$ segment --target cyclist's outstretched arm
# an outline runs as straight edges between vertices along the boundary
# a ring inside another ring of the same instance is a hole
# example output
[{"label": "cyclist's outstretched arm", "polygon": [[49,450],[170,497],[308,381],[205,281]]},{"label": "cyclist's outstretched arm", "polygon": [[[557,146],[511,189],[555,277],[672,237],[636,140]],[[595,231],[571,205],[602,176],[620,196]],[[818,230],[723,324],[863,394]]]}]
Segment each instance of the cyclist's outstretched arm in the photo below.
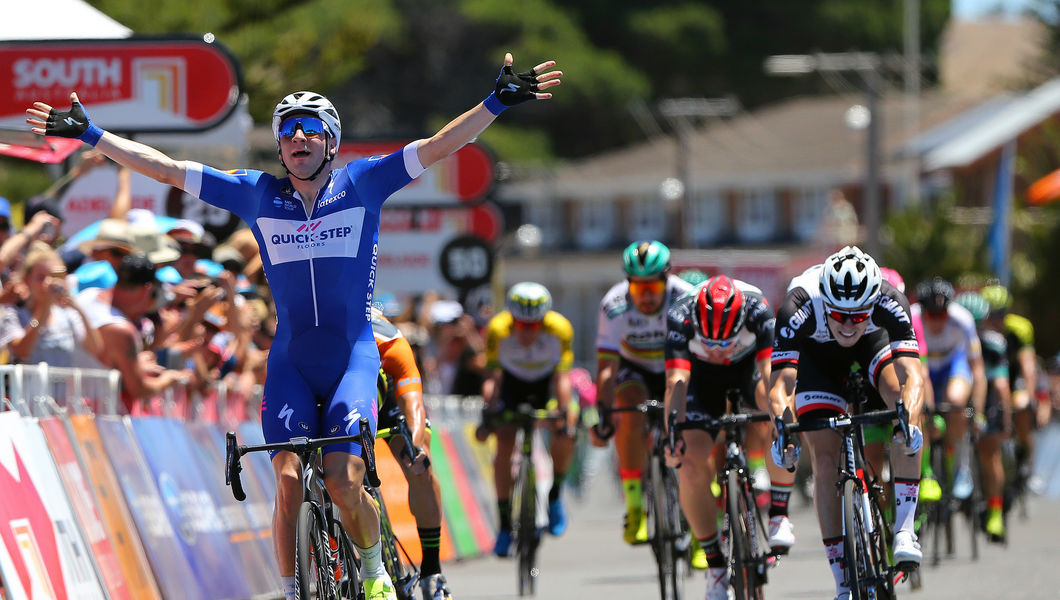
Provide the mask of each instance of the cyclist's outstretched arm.
[{"label": "cyclist's outstretched arm", "polygon": [[922,376],[923,368],[919,356],[900,356],[895,359],[895,369],[901,388],[901,398],[910,416],[910,423],[918,425],[923,407],[923,391],[924,381]]},{"label": "cyclist's outstretched arm", "polygon": [[793,399],[797,375],[797,369],[790,368],[772,369],[769,378],[769,409],[772,418],[782,417],[785,422],[794,422]]},{"label": "cyclist's outstretched arm", "polygon": [[184,161],[175,160],[155,148],[130,140],[109,132],[105,132],[92,123],[74,91],[70,96],[71,106],[70,111],[59,111],[42,102],[35,102],[33,108],[27,110],[27,122],[32,126],[31,131],[38,134],[80,139],[94,146],[110,159],[139,173],[168,185],[183,188],[186,169]]},{"label": "cyclist's outstretched arm", "polygon": [[472,140],[495,120],[500,113],[507,108],[531,100],[545,100],[551,98],[553,94],[542,91],[560,84],[562,74],[559,70],[545,71],[556,65],[555,61],[546,61],[523,73],[514,73],[512,55],[508,52],[504,58],[504,65],[496,83],[494,92],[487,99],[450,122],[432,137],[418,141],[417,150],[421,165],[425,168],[448,156]]}]

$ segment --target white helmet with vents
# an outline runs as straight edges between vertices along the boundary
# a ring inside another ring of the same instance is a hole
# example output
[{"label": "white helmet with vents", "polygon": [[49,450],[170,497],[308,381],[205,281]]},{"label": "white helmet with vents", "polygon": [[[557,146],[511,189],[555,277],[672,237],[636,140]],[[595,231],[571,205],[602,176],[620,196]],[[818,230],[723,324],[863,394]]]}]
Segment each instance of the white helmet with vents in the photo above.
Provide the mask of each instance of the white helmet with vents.
[{"label": "white helmet with vents", "polygon": [[275,139],[279,144],[279,126],[286,117],[298,114],[311,114],[322,120],[331,136],[335,140],[334,153],[337,153],[338,147],[341,140],[341,125],[338,113],[333,104],[323,95],[309,91],[298,91],[285,96],[275,108],[272,121],[272,131]]},{"label": "white helmet with vents", "polygon": [[522,282],[514,285],[508,293],[506,307],[510,312],[515,320],[532,323],[541,322],[552,307],[552,298],[546,287],[538,283],[532,282]]},{"label": "white helmet with vents", "polygon": [[821,270],[820,281],[820,288],[825,305],[841,310],[856,310],[866,308],[875,302],[880,292],[882,279],[880,269],[874,259],[855,246],[847,246],[826,259]]}]

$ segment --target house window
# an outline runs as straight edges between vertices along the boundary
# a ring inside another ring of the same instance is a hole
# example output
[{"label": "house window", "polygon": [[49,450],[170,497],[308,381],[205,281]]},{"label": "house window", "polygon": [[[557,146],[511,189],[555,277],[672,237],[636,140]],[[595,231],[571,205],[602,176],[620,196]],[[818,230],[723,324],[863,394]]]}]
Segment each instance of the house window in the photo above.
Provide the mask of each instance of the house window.
[{"label": "house window", "polygon": [[736,235],[742,242],[759,243],[769,241],[775,237],[777,224],[777,205],[775,192],[771,189],[758,189],[744,192],[738,199],[736,209],[737,216],[736,223]]},{"label": "house window", "polygon": [[727,233],[728,225],[728,215],[727,204],[718,190],[704,190],[696,192],[690,202],[686,234],[689,241],[696,246],[707,246],[718,241],[721,237]]},{"label": "house window", "polygon": [[572,231],[572,240],[577,247],[585,249],[597,249],[609,246],[614,236],[616,206],[614,202],[597,199],[576,201],[575,208],[574,227]]},{"label": "house window", "polygon": [[795,192],[793,202],[792,228],[796,238],[801,241],[808,241],[813,239],[817,236],[822,217],[827,207],[828,201],[828,190],[824,188],[803,188]]},{"label": "house window", "polygon": [[629,236],[630,241],[637,240],[656,240],[664,238],[666,234],[666,221],[667,213],[662,202],[655,197],[639,199],[632,201],[630,209]]}]

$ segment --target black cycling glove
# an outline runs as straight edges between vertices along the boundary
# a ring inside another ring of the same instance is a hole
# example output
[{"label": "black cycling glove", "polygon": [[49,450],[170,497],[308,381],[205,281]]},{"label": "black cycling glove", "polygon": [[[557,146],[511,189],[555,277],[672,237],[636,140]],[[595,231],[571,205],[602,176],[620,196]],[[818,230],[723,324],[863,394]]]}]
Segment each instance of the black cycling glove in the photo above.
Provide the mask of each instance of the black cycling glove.
[{"label": "black cycling glove", "polygon": [[487,109],[494,115],[498,115],[507,108],[527,101],[536,99],[536,94],[539,90],[537,77],[537,73],[532,69],[521,73],[514,73],[511,65],[503,66],[497,79],[494,92],[490,94],[484,102]]},{"label": "black cycling glove", "polygon": [[46,119],[46,135],[68,138],[79,139],[93,146],[97,144],[103,133],[102,129],[92,123],[80,102],[73,102],[70,111],[59,111],[52,107]]}]

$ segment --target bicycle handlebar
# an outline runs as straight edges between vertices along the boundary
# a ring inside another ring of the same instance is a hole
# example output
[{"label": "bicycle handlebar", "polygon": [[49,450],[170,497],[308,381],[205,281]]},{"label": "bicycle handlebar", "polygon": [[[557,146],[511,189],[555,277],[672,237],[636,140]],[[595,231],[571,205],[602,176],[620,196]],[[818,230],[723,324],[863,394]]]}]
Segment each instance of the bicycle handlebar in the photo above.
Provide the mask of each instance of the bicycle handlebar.
[{"label": "bicycle handlebar", "polygon": [[911,445],[908,420],[909,414],[903,403],[900,399],[894,410],[884,410],[852,415],[845,414],[834,417],[816,419],[794,423],[784,424],[785,433],[792,433],[821,430],[825,429],[842,430],[857,426],[888,423],[899,421],[905,440],[906,447]]},{"label": "bicycle handlebar", "polygon": [[606,407],[602,406],[598,408],[601,416],[601,421],[592,427],[593,430],[601,440],[609,440],[615,433],[615,429],[613,425],[608,422],[608,418],[612,413],[631,412],[638,412],[644,414],[657,411],[661,412],[665,407],[663,402],[656,400],[649,400],[636,406],[612,407]]},{"label": "bicycle handlebar", "polygon": [[767,412],[757,412],[728,414],[718,418],[691,421],[687,420],[675,424],[677,431],[691,430],[718,431],[725,428],[745,426],[757,422],[763,422],[770,421],[771,417]]},{"label": "bicycle handlebar", "polygon": [[[406,417],[403,414],[398,416],[397,420],[398,424],[398,432],[404,442],[404,446],[402,451],[402,455],[412,460],[423,450],[414,444],[410,430],[408,426]],[[429,456],[424,455],[424,468],[429,468],[431,463]]]}]

